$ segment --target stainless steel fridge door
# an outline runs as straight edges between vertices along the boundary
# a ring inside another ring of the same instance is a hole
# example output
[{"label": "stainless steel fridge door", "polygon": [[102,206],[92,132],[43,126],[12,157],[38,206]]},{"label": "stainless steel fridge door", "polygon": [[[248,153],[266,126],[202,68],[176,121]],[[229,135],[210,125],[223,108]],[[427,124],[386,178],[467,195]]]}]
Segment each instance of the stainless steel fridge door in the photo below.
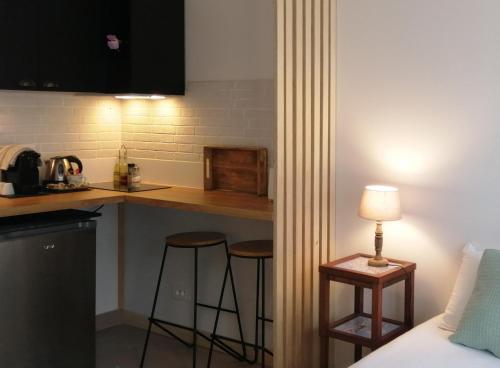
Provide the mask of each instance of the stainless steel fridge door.
[{"label": "stainless steel fridge door", "polygon": [[87,221],[69,226],[46,228],[41,231],[26,231],[24,238],[17,235],[12,239],[0,239],[0,367],[41,368],[95,368],[95,221]]}]

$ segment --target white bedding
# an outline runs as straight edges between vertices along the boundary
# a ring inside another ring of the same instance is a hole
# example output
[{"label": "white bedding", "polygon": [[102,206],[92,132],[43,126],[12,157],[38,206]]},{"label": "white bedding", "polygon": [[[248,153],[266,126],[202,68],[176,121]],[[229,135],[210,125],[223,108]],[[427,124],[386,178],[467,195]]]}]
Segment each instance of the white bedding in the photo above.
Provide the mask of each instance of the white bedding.
[{"label": "white bedding", "polygon": [[443,330],[438,327],[442,318],[441,314],[416,327],[410,331],[377,350],[350,367],[352,368],[376,368],[380,367],[387,368],[414,368],[418,367],[441,368],[476,368],[500,368],[500,359],[487,352],[480,351],[451,343],[447,338],[453,333]]}]

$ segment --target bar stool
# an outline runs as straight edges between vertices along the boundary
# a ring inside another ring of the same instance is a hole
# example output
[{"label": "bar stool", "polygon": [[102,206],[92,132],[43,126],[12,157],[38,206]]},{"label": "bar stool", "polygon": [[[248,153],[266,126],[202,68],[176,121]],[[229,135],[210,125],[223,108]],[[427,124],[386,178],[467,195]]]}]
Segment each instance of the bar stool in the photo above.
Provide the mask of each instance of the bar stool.
[{"label": "bar stool", "polygon": [[[216,316],[213,332],[212,334],[207,367],[210,368],[213,350],[214,346],[220,337],[216,335],[220,316],[220,312],[224,310],[221,306],[223,301],[227,278],[232,273],[231,262],[232,257],[236,257],[249,259],[253,259],[257,261],[256,304],[255,333],[254,350],[254,358],[251,360],[245,359],[248,363],[252,364],[256,363],[259,355],[259,349],[261,352],[261,367],[265,367],[265,354],[267,353],[272,356],[272,352],[265,348],[265,326],[267,321],[271,323],[274,321],[265,317],[265,260],[273,257],[273,240],[255,240],[253,241],[248,241],[232,244],[229,248],[229,254]],[[259,321],[261,326],[261,343],[259,346]]]},{"label": "bar stool", "polygon": [[[150,337],[152,325],[156,326],[183,344],[193,349],[192,360],[192,366],[196,368],[197,342],[197,335],[209,341],[213,341],[210,337],[197,330],[197,319],[198,307],[216,309],[219,314],[220,308],[202,303],[198,303],[198,250],[202,248],[224,245],[227,259],[230,260],[228,245],[224,234],[216,232],[189,232],[175,234],[166,238],[164,251],[157,284],[146,338],[140,365],[140,367],[143,367]],[[193,328],[183,326],[170,322],[155,318],[155,314],[162,277],[165,267],[167,251],[169,247],[185,249],[194,249],[194,275]],[[215,342],[215,345],[240,361],[246,359],[246,350],[243,340],[243,335],[241,321],[236,296],[233,275],[231,267],[226,267],[224,279],[224,285],[225,285],[228,273],[231,281],[235,310],[223,309],[224,312],[236,314],[240,335],[243,354],[239,353],[222,341]],[[187,342],[165,327],[166,324],[172,326],[182,329],[192,331],[192,342]]]}]

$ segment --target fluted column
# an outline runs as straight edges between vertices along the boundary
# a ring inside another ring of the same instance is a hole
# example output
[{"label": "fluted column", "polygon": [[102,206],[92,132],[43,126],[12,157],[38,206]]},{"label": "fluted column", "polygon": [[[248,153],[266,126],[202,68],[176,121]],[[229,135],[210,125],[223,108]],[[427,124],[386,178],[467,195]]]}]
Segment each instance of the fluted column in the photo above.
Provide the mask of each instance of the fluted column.
[{"label": "fluted column", "polygon": [[277,159],[277,193],[275,205],[275,232],[274,283],[275,289],[274,322],[274,366],[280,368],[294,368],[317,367],[319,363],[318,308],[319,296],[319,284],[318,265],[332,259],[334,251],[335,179],[335,38],[336,0],[277,0]]}]

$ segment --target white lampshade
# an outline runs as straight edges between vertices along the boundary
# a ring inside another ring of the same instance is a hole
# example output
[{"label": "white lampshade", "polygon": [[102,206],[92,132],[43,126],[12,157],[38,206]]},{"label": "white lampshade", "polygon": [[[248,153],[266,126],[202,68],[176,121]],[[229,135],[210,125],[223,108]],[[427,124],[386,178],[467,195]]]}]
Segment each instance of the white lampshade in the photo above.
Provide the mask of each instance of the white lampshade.
[{"label": "white lampshade", "polygon": [[392,221],[401,219],[401,208],[400,203],[399,190],[394,187],[376,185],[366,186],[363,193],[358,213],[360,217],[368,220],[383,221]]}]

